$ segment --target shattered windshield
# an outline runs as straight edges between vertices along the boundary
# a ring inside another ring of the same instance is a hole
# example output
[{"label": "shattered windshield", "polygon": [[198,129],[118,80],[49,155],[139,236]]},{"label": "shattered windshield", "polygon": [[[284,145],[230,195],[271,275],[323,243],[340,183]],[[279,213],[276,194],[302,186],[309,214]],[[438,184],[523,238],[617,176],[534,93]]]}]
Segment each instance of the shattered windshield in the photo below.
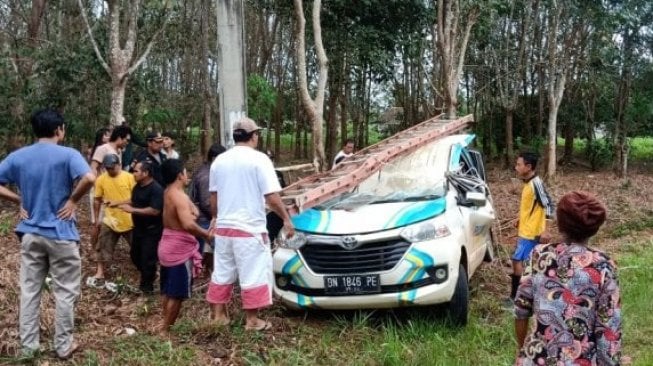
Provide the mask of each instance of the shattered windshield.
[{"label": "shattered windshield", "polygon": [[444,164],[436,164],[437,161],[442,161],[447,158],[438,155],[437,143],[432,143],[420,148],[414,152],[397,158],[386,164],[378,171],[359,184],[356,188],[349,192],[344,193],[314,208],[319,210],[342,209],[348,210],[369,204],[429,200],[441,197],[445,194]]}]

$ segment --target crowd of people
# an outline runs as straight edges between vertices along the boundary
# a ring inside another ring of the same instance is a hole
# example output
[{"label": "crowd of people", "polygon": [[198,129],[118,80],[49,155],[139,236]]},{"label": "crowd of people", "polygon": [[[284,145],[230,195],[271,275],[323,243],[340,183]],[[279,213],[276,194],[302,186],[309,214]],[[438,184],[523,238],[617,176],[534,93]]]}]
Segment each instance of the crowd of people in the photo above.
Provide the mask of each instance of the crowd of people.
[{"label": "crowd of people", "polygon": [[[0,196],[19,205],[20,222],[15,230],[21,240],[19,333],[23,352],[28,355],[40,350],[39,319],[40,297],[46,275],[51,275],[56,306],[54,348],[58,357],[68,359],[78,347],[73,337],[75,303],[81,292],[81,262],[76,214],[79,201],[90,191],[93,257],[98,269],[84,282],[91,287],[105,287],[111,278],[106,265],[112,261],[117,242],[122,238],[130,245],[130,258],[140,275],[139,289],[145,296],[154,294],[158,265],[162,312],[161,333],[167,333],[178,317],[184,300],[190,298],[193,280],[202,273],[210,277],[206,298],[211,310],[211,322],[220,325],[230,325],[234,316],[227,311],[237,281],[245,315],[245,330],[266,332],[272,325],[260,317],[259,310],[272,304],[272,260],[266,207],[276,214],[278,224],[289,238],[294,235],[294,227],[279,194],[282,188],[269,156],[257,150],[261,129],[250,118],[242,118],[233,125],[234,147],[228,150],[218,144],[211,145],[205,162],[194,173],[191,181],[174,145],[174,136],[168,133],[148,132],[144,141],[137,140],[128,124],[99,130],[87,162],[78,151],[60,145],[66,135],[64,119],[56,110],[46,109],[32,114],[31,123],[37,141],[12,153],[0,163]],[[594,196],[585,192],[571,192],[563,196],[556,208],[536,172],[537,155],[525,153],[518,156],[515,169],[523,183],[518,223],[518,240],[512,259],[513,267],[510,302],[515,314],[515,329],[518,346],[516,363],[520,365],[543,365],[562,360],[578,364],[619,364],[621,341],[621,316],[619,290],[614,262],[604,253],[588,246],[588,240],[596,234],[606,217],[606,207]],[[562,238],[561,242],[551,244],[546,220],[555,220]],[[333,164],[353,154],[353,142],[347,141]],[[140,145],[143,149],[134,156],[132,144]],[[8,188],[7,183],[17,185],[19,194]]]}]

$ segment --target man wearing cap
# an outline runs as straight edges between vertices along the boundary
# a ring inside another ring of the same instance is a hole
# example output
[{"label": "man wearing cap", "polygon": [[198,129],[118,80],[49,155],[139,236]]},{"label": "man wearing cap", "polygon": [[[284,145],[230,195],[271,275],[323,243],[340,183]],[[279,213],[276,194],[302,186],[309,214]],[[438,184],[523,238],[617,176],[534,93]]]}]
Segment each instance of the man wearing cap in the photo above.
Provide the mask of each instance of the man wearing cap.
[{"label": "man wearing cap", "polygon": [[[95,185],[95,197],[94,214],[97,220],[92,233],[99,238],[95,244],[95,255],[97,263],[97,270],[94,276],[90,277],[86,282],[91,286],[97,287],[102,286],[105,280],[105,264],[113,259],[113,254],[117,243],[122,236],[131,247],[131,233],[133,226],[131,215],[118,206],[130,200],[132,191],[136,183],[132,174],[122,170],[118,155],[110,154],[105,156],[102,163],[105,170],[97,179]],[[100,220],[100,208],[104,204],[104,217]]]},{"label": "man wearing cap", "polygon": [[163,143],[163,138],[159,132],[149,132],[146,136],[147,148],[141,151],[135,158],[131,165],[132,170],[136,163],[142,161],[147,161],[152,165],[153,171],[153,177],[161,187],[165,186],[161,173],[161,163],[166,160],[166,156],[162,153]]},{"label": "man wearing cap", "polygon": [[[81,262],[79,250],[80,237],[76,225],[76,214],[77,204],[90,188],[95,180],[95,175],[79,152],[73,149],[58,145],[64,140],[65,132],[64,118],[55,110],[46,109],[35,112],[31,118],[32,128],[38,142],[10,153],[0,164],[0,197],[20,205],[20,221],[15,230],[21,239],[20,260],[20,293],[19,332],[23,355],[28,357],[40,350],[40,302],[46,276],[49,272],[52,279],[52,292],[56,305],[54,320],[54,348],[58,358],[69,359],[78,346],[73,340],[74,318],[74,305],[80,293]],[[15,183],[20,193],[16,193],[3,185]],[[3,289],[4,294],[11,292]]]},{"label": "man wearing cap", "polygon": [[287,237],[294,236],[294,227],[279,195],[281,189],[271,161],[265,154],[256,150],[261,129],[250,118],[242,118],[233,125],[233,137],[236,144],[233,148],[218,156],[211,165],[209,183],[212,215],[215,222],[214,268],[206,297],[211,306],[211,318],[215,324],[229,324],[230,320],[225,307],[230,302],[234,283],[238,278],[241,291],[242,305],[246,315],[245,330],[263,331],[272,328],[270,323],[258,317],[258,310],[272,304],[272,259],[266,227],[265,203],[282,218]]},{"label": "man wearing cap", "polygon": [[161,151],[166,157],[168,159],[179,159],[180,157],[179,153],[174,149],[175,143],[173,134],[169,131],[167,131],[162,134],[163,140],[163,147]]}]

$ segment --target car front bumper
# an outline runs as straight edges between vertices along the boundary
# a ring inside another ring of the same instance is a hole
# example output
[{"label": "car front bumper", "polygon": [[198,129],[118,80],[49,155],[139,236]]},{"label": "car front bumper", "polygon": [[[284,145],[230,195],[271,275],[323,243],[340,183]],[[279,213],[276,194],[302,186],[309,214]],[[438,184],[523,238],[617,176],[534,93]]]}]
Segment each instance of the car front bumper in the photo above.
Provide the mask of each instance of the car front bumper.
[{"label": "car front bumper", "polygon": [[[452,236],[419,243],[413,243],[396,265],[390,270],[381,272],[351,273],[357,275],[378,274],[380,282],[380,293],[353,295],[326,295],[324,291],[324,279],[328,274],[318,274],[311,270],[299,251],[282,248],[277,249],[274,255],[273,267],[275,279],[274,292],[285,305],[294,308],[348,309],[383,308],[438,304],[450,301],[453,295],[458,275],[458,265],[460,261],[460,248],[458,244],[452,245]],[[434,275],[434,271],[439,268],[446,268],[446,279],[437,279]]]}]

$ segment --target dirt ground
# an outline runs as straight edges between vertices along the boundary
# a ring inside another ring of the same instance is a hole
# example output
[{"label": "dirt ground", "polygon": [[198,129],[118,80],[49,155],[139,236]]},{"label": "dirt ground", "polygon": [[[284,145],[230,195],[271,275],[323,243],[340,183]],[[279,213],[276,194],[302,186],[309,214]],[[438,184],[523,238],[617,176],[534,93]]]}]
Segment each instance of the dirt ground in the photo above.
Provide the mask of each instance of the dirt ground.
[{"label": "dirt ground", "polygon": [[[160,308],[157,299],[147,299],[129,291],[129,285],[137,284],[137,274],[129,258],[127,245],[123,242],[119,245],[110,275],[121,287],[118,293],[94,289],[85,286],[86,278],[94,273],[94,266],[90,259],[91,253],[89,218],[86,199],[79,211],[79,227],[81,232],[83,265],[82,278],[82,295],[78,304],[76,316],[76,339],[84,350],[91,350],[96,353],[101,365],[113,356],[112,342],[118,337],[128,337],[127,333],[134,331],[138,334],[146,333],[151,334],[160,320]],[[626,238],[612,239],[607,233],[619,226],[653,214],[653,174],[649,171],[633,171],[627,179],[619,179],[609,172],[590,172],[578,167],[561,168],[556,181],[548,184],[550,193],[555,200],[569,190],[580,189],[596,193],[609,207],[608,222],[601,231],[595,244],[611,252]],[[0,239],[0,246],[3,254],[0,258],[0,357],[16,356],[19,351],[18,326],[18,286],[19,242],[7,226],[10,220],[15,221],[16,208],[0,202],[0,229],[6,233]],[[486,276],[476,276],[471,286],[479,286],[481,290],[476,294],[485,292],[502,296],[508,291],[508,285],[496,280],[501,273],[498,268],[505,269],[507,262],[505,254],[509,252],[515,236],[514,222],[518,208],[520,182],[515,179],[511,170],[489,169],[489,180],[499,219],[498,223],[504,258],[490,266],[494,271],[485,269]],[[189,337],[172,337],[173,344],[180,342],[196,347],[203,364],[241,364],[237,350],[241,347],[230,337],[220,337],[219,342],[212,333],[200,331]],[[300,322],[306,322],[306,318],[289,316],[276,306],[265,313],[274,323],[274,331],[266,334],[267,340],[292,340],[292,329]],[[48,348],[53,336],[54,301],[49,292],[43,291],[41,320],[41,341],[43,350]],[[208,310],[203,300],[207,278],[197,281],[194,299],[184,304],[183,316],[195,319],[208,319]],[[40,364],[61,364],[46,351],[46,355],[40,358]],[[326,320],[318,318],[309,318],[318,329]],[[74,358],[80,361],[84,359],[83,352]],[[264,352],[266,342],[259,342]]]}]

